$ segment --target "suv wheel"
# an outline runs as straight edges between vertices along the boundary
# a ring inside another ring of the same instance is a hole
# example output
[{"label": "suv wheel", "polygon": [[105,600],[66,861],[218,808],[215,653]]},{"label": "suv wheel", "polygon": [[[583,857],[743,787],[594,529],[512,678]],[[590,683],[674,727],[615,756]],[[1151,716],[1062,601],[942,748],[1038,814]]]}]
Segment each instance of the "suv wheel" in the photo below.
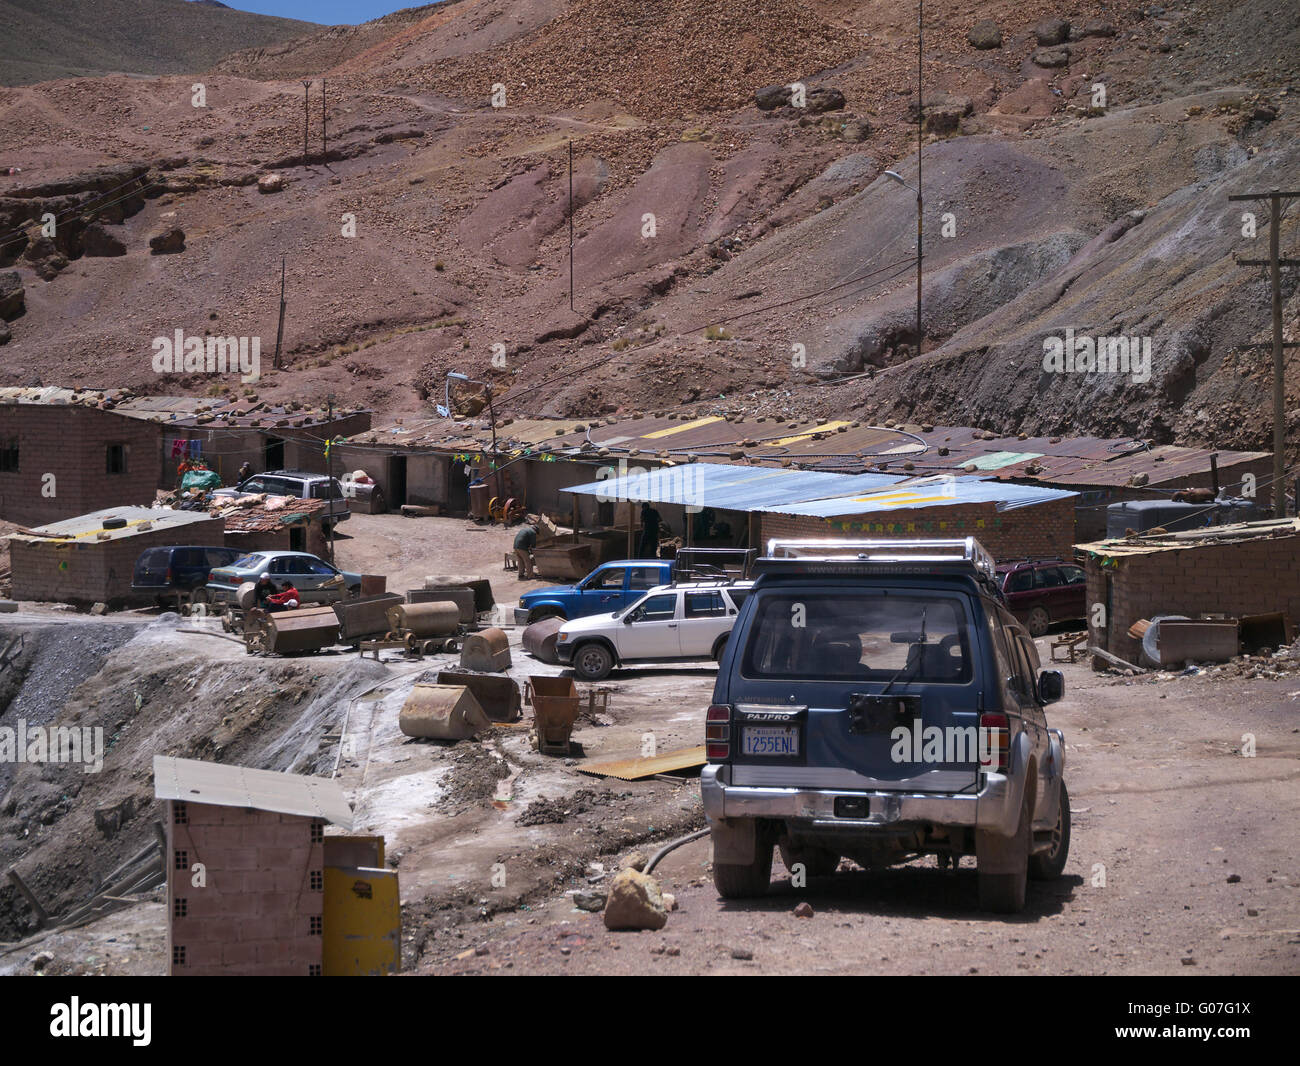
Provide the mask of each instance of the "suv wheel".
[{"label": "suv wheel", "polygon": [[592,641],[581,645],[574,651],[572,661],[574,670],[582,679],[593,682],[602,680],[608,676],[613,669],[614,661],[612,654],[604,645]]},{"label": "suv wheel", "polygon": [[982,909],[998,913],[1018,913],[1024,909],[1032,832],[1029,788],[1026,788],[1022,801],[1017,832],[1009,839],[982,830],[976,832],[977,873],[979,904]]},{"label": "suv wheel", "polygon": [[716,641],[712,651],[712,659],[716,662],[720,662],[726,648],[729,634],[721,637]]},{"label": "suv wheel", "polygon": [[1031,856],[1029,862],[1029,875],[1037,880],[1050,880],[1058,878],[1063,872],[1068,855],[1070,840],[1070,817],[1068,792],[1063,779],[1060,785],[1058,819],[1052,831],[1052,847],[1048,850]]},{"label": "suv wheel", "polygon": [[714,862],[713,867],[713,880],[718,894],[725,899],[747,898],[766,895],[770,887],[773,856],[773,848],[770,839],[765,844],[760,833],[753,862],[748,864],[727,864]]},{"label": "suv wheel", "polygon": [[800,863],[804,865],[807,876],[812,877],[828,876],[836,872],[839,866],[840,856],[834,852],[823,848],[811,847],[797,850],[785,844],[780,844],[779,849],[783,864],[789,872],[794,865]]},{"label": "suv wheel", "polygon": [[1041,607],[1035,607],[1029,612],[1026,624],[1030,635],[1036,638],[1046,635],[1050,624],[1050,617],[1047,611]]}]

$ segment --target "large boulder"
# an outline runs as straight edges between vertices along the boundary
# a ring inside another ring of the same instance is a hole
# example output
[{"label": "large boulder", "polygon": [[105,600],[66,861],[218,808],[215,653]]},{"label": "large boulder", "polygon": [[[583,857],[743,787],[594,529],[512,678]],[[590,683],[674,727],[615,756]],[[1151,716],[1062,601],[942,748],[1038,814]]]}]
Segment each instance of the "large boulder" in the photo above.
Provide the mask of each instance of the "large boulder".
[{"label": "large boulder", "polygon": [[790,104],[791,96],[791,90],[789,85],[773,85],[757,89],[755,93],[755,103],[759,110],[770,111]]},{"label": "large boulder", "polygon": [[1059,18],[1045,18],[1036,25],[1034,32],[1038,44],[1044,46],[1051,46],[1061,44],[1068,40],[1071,27],[1069,21]]},{"label": "large boulder", "polygon": [[185,233],[180,227],[173,227],[150,238],[149,242],[151,254],[155,255],[179,253],[185,249]]},{"label": "large boulder", "polygon": [[657,881],[652,877],[629,868],[622,870],[612,879],[604,912],[604,924],[608,930],[657,930],[663,928],[667,921],[667,908]]},{"label": "large boulder", "polygon": [[43,235],[42,228],[36,224],[27,228],[28,241],[21,257],[27,261],[38,276],[47,281],[52,280],[60,271],[68,266],[69,261],[52,238]]},{"label": "large boulder", "polygon": [[833,110],[844,109],[846,101],[843,92],[836,88],[818,87],[806,91],[806,110],[811,113],[821,113]]},{"label": "large boulder", "polygon": [[968,43],[976,49],[987,50],[1000,48],[1002,44],[1002,37],[1001,32],[995,20],[991,19],[983,19],[976,22],[968,32]]},{"label": "large boulder", "polygon": [[266,194],[278,193],[284,190],[286,183],[283,175],[276,173],[263,176],[258,180],[257,185],[259,193]]},{"label": "large boulder", "polygon": [[18,317],[25,312],[25,292],[21,276],[15,271],[0,272],[0,321],[7,321]]},{"label": "large boulder", "polygon": [[126,254],[126,247],[123,241],[100,222],[94,222],[89,225],[82,235],[82,246],[85,255],[91,257],[118,257]]}]

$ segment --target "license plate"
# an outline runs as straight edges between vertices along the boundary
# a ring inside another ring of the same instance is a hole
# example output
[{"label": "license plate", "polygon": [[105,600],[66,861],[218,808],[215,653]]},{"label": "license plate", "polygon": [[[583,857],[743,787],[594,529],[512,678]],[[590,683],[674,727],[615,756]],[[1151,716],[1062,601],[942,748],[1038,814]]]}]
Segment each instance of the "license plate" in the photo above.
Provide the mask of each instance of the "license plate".
[{"label": "license plate", "polygon": [[790,726],[747,726],[742,728],[742,753],[747,756],[797,756],[799,752],[799,726]]}]

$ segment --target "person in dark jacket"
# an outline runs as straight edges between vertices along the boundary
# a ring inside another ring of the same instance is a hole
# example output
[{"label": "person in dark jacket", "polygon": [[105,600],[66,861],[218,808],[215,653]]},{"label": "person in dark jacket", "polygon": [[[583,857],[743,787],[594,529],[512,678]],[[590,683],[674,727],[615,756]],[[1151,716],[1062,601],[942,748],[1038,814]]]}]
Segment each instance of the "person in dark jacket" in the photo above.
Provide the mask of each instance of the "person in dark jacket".
[{"label": "person in dark jacket", "polygon": [[236,485],[241,484],[253,476],[253,468],[250,461],[245,461],[239,469],[236,481]]},{"label": "person in dark jacket", "polygon": [[518,580],[532,579],[536,577],[536,570],[532,551],[537,542],[537,528],[529,523],[521,526],[514,540],[513,546],[518,565]]},{"label": "person in dark jacket", "polygon": [[638,558],[657,558],[660,535],[661,515],[645,501],[641,508],[641,518],[642,530],[637,553]]}]

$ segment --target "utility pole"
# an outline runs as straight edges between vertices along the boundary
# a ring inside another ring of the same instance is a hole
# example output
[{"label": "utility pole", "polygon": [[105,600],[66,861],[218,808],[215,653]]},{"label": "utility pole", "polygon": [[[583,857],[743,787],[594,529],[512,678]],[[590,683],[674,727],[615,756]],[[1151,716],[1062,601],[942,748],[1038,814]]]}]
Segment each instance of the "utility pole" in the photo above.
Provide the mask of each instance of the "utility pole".
[{"label": "utility pole", "polygon": [[922,142],[924,117],[923,98],[922,60],[923,50],[923,0],[918,0],[918,98],[917,161],[918,165],[917,182],[917,231],[916,296],[916,355],[920,357],[922,345],[922,208]]},{"label": "utility pole", "polygon": [[491,464],[495,471],[496,495],[504,505],[504,499],[503,484],[499,461],[498,450],[495,412],[493,402],[492,387],[490,383],[476,379],[470,379],[467,375],[457,372],[448,372],[446,376],[447,382],[447,406],[449,414],[455,414],[452,410],[449,386],[451,380],[463,381],[468,384],[479,384],[484,388],[489,412],[492,438],[492,453]]},{"label": "utility pole", "polygon": [[309,156],[308,143],[308,133],[309,119],[308,102],[310,81],[305,79],[302,83],[304,90],[304,141],[303,166],[307,165]]},{"label": "utility pole", "polygon": [[286,305],[285,296],[285,256],[282,254],[282,271],[279,310],[279,316],[275,351],[273,361],[273,368],[278,370],[281,366],[281,349],[285,312]]},{"label": "utility pole", "polygon": [[573,143],[570,137],[568,144],[569,174],[568,208],[569,220],[569,269],[570,291],[570,310],[575,311],[574,296],[574,215],[573,192]]},{"label": "utility pole", "polygon": [[1283,208],[1282,201],[1300,197],[1300,191],[1283,192],[1274,190],[1267,192],[1236,194],[1228,196],[1229,201],[1268,200],[1270,213],[1269,259],[1236,259],[1239,266],[1267,266],[1270,270],[1272,325],[1272,345],[1247,345],[1252,348],[1271,347],[1273,358],[1273,471],[1272,486],[1275,518],[1286,518],[1285,469],[1285,413],[1284,349],[1300,347],[1300,343],[1283,341],[1281,285],[1281,266],[1300,267],[1300,260],[1280,257],[1280,233]]},{"label": "utility pole", "polygon": [[322,162],[327,162],[327,121],[326,98],[326,80],[322,78],[321,90],[322,108]]},{"label": "utility pole", "polygon": [[338,442],[328,436],[329,426],[332,426],[333,416],[334,394],[327,394],[327,436],[325,440],[326,473],[328,478],[327,505],[327,513],[330,514],[328,550],[329,554],[329,562],[333,565],[335,560],[334,549],[337,520],[333,515],[333,503],[335,499],[334,486],[334,467],[333,446]]}]

